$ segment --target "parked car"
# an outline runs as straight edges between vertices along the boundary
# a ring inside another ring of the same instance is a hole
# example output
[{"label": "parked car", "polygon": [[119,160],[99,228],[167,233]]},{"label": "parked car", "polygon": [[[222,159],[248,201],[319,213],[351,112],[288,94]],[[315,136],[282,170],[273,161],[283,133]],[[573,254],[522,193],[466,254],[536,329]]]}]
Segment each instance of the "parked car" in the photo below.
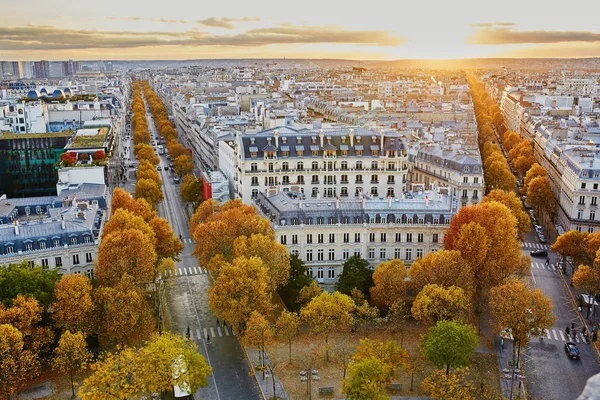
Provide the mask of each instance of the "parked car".
[{"label": "parked car", "polygon": [[167,167],[166,165],[164,168],[165,171],[168,171],[169,169],[168,165]]},{"label": "parked car", "polygon": [[580,357],[580,353],[576,344],[572,342],[568,342],[566,343],[565,344],[565,350],[567,354],[568,357],[574,359],[579,359]]},{"label": "parked car", "polygon": [[539,234],[543,233],[542,232],[542,230],[541,226],[540,226],[536,224],[535,226],[534,224],[535,231]]},{"label": "parked car", "polygon": [[538,236],[539,242],[543,244],[547,243],[546,239],[544,235],[540,233],[539,235],[538,233]]},{"label": "parked car", "polygon": [[180,182],[180,178],[177,176],[174,177],[174,182],[175,184],[179,184]]},{"label": "parked car", "polygon": [[534,257],[547,257],[548,255],[548,254],[547,250],[532,250],[530,253],[531,256]]},{"label": "parked car", "polygon": [[160,171],[162,170],[162,168],[159,164],[159,166],[157,166],[157,170]]}]

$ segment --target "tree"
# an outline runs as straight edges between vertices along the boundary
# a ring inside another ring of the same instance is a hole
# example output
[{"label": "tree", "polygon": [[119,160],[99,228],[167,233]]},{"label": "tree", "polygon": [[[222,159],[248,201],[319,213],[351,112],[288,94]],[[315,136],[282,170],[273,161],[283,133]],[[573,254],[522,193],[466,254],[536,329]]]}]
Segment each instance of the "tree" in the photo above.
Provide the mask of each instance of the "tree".
[{"label": "tree", "polygon": [[357,288],[353,289],[351,298],[353,299],[355,305],[352,311],[352,315],[354,322],[353,331],[357,332],[361,326],[366,326],[374,321],[379,315],[379,308],[372,306],[370,306],[364,295]]},{"label": "tree", "polygon": [[184,176],[182,181],[180,185],[180,194],[182,201],[196,205],[200,204],[203,200],[203,184],[201,180],[197,180],[194,175],[190,174]]},{"label": "tree", "polygon": [[357,255],[353,255],[344,262],[343,267],[343,272],[339,275],[338,280],[335,286],[336,290],[343,294],[350,295],[353,289],[356,288],[363,293],[368,293],[369,289],[373,286],[373,271],[369,267],[369,262]]},{"label": "tree", "polygon": [[159,203],[163,201],[163,194],[161,188],[157,183],[150,179],[139,179],[136,184],[135,189],[135,197],[145,199],[151,206],[155,210]]},{"label": "tree", "polygon": [[154,267],[156,260],[156,254],[153,243],[142,231],[135,229],[128,229],[111,233],[103,239],[99,248],[97,266],[95,272],[97,278],[100,285],[105,286],[116,286],[125,274],[129,275],[137,285],[143,285],[152,281],[154,274]]},{"label": "tree", "polygon": [[271,309],[268,274],[268,270],[260,258],[254,257],[247,258],[243,256],[235,259],[230,263],[226,262],[221,265],[219,274],[209,290],[209,305],[216,315],[225,321],[235,329],[238,324],[248,321],[253,310],[265,313]]},{"label": "tree", "polygon": [[405,322],[411,317],[411,313],[407,303],[404,299],[399,299],[392,304],[387,315],[387,320],[388,318],[390,328],[393,333],[400,330],[400,344],[403,345],[403,341]]},{"label": "tree", "polygon": [[307,268],[304,263],[297,254],[291,254],[290,259],[290,263],[289,278],[287,283],[278,289],[279,294],[289,310],[298,310],[298,305],[297,300],[301,289],[311,284],[314,280],[309,276],[307,274]]},{"label": "tree", "polygon": [[259,350],[259,357],[261,360],[261,367],[265,368],[265,345],[271,342],[274,338],[275,333],[270,323],[260,312],[252,311],[246,325],[246,329],[244,331],[243,341],[244,345]]},{"label": "tree", "polygon": [[298,304],[303,305],[308,303],[316,297],[322,293],[322,289],[320,287],[317,281],[311,279],[310,284],[303,287],[300,291],[298,295],[297,302]]},{"label": "tree", "polygon": [[424,389],[427,395],[435,399],[452,400],[475,400],[480,398],[472,394],[476,391],[471,382],[468,381],[466,375],[467,367],[457,369],[454,373],[446,374],[440,370],[436,371],[424,379],[422,383]]},{"label": "tree", "polygon": [[354,353],[353,360],[365,359],[365,360],[373,358],[381,361],[386,365],[388,373],[385,382],[389,383],[396,375],[396,370],[403,365],[408,359],[408,354],[402,346],[398,345],[396,341],[392,340],[385,342],[379,340],[361,339],[359,345]]},{"label": "tree", "polygon": [[336,341],[332,348],[332,356],[333,360],[336,364],[340,366],[343,372],[343,377],[345,380],[347,373],[348,366],[352,359],[352,352],[353,346],[350,345],[347,340],[341,339]]},{"label": "tree", "polygon": [[412,307],[412,314],[415,319],[427,325],[433,325],[442,320],[456,320],[461,321],[466,314],[469,308],[469,303],[466,295],[463,289],[455,286],[451,286],[447,288],[434,284],[427,284],[417,295]]},{"label": "tree", "polygon": [[[140,350],[140,358],[144,367],[143,374],[147,392],[172,392],[174,385],[186,388],[191,393],[195,393],[199,387],[208,386],[207,377],[212,373],[212,369],[198,351],[196,343],[186,339],[180,335],[165,332],[160,335],[154,335]],[[186,368],[180,368],[178,374],[174,374],[173,363],[182,360]]]},{"label": "tree", "polygon": [[120,188],[115,188],[113,194],[111,206],[112,212],[113,214],[119,209],[123,208],[133,213],[138,216],[142,217],[145,221],[149,221],[155,214],[150,205],[143,199],[134,199],[131,194]]},{"label": "tree", "polygon": [[173,164],[175,171],[177,175],[184,176],[192,173],[194,169],[194,165],[191,156],[188,154],[184,154],[174,159]]},{"label": "tree", "polygon": [[21,334],[25,349],[32,351],[37,356],[40,352],[47,351],[54,338],[52,330],[49,327],[42,324],[42,314],[45,307],[33,298],[19,295],[14,299],[11,308],[6,308],[0,303],[0,324],[10,324],[19,330]]},{"label": "tree", "polygon": [[515,346],[518,346],[517,359],[518,364],[520,353],[520,348],[527,344],[530,336],[540,336],[544,334],[544,330],[552,326],[556,318],[552,314],[552,302],[538,289],[532,289],[522,280],[515,278],[510,278],[503,284],[490,290],[490,310],[494,328],[497,333],[509,328],[514,338],[513,359],[515,352]]},{"label": "tree", "polygon": [[469,365],[471,354],[479,346],[479,341],[474,327],[460,323],[456,321],[441,320],[424,335],[420,344],[423,351],[428,360],[432,362],[437,368],[446,368],[446,375],[448,375],[451,368],[463,367]]},{"label": "tree", "polygon": [[147,367],[143,364],[138,352],[134,349],[130,347],[126,347],[121,350],[117,348],[117,352],[113,353],[108,352],[104,354],[102,358],[91,366],[93,371],[92,375],[85,379],[81,387],[78,392],[78,397],[82,400],[128,400],[134,396],[139,394],[145,387],[143,376]]},{"label": "tree", "polygon": [[503,139],[503,144],[506,150],[510,151],[519,144],[522,140],[519,134],[513,131],[508,131],[504,134]]},{"label": "tree", "polygon": [[395,259],[394,260],[383,262],[378,265],[375,270],[372,277],[374,285],[370,290],[372,303],[381,310],[386,310],[390,308],[392,304],[405,296],[406,292],[406,267],[401,260]]},{"label": "tree", "polygon": [[328,339],[331,332],[336,329],[341,330],[346,329],[353,324],[352,312],[355,306],[353,300],[347,295],[337,292],[331,294],[323,291],[320,295],[312,299],[307,305],[302,308],[300,313],[302,320],[309,324],[312,330],[325,336],[326,350],[326,360],[329,361]]},{"label": "tree", "polygon": [[214,199],[210,198],[204,201],[197,207],[195,212],[190,220],[190,235],[193,236],[196,229],[199,225],[205,223],[212,216],[217,213],[221,210],[221,204]]},{"label": "tree", "polygon": [[280,315],[276,323],[276,334],[279,339],[287,341],[288,345],[289,353],[289,362],[292,362],[291,354],[292,348],[292,339],[298,335],[300,323],[300,319],[297,313],[284,310]]},{"label": "tree", "polygon": [[10,399],[10,396],[25,386],[28,380],[34,378],[38,373],[39,363],[37,357],[30,351],[25,349],[22,333],[11,324],[0,324],[0,378],[0,399],[5,400]]},{"label": "tree", "polygon": [[384,400],[390,398],[383,394],[384,388],[384,384],[388,375],[388,367],[382,361],[375,358],[353,360],[348,367],[348,378],[344,379],[342,385],[342,391],[349,400]]},{"label": "tree", "polygon": [[115,287],[102,287],[96,290],[99,313],[98,317],[100,326],[99,330],[101,342],[108,344],[115,342],[122,345],[134,344],[149,336],[153,329],[154,323],[145,291],[137,286],[134,280],[126,273],[120,280]]},{"label": "tree", "polygon": [[152,227],[141,217],[126,209],[118,209],[116,211],[105,225],[102,231],[102,240],[106,239],[107,236],[115,232],[122,232],[131,229],[138,230],[145,234],[153,244],[156,240],[156,236]]},{"label": "tree", "polygon": [[75,397],[74,382],[74,373],[75,373],[85,368],[87,364],[91,359],[91,354],[87,349],[87,345],[85,339],[84,334],[80,332],[72,333],[67,329],[62,335],[59,341],[58,346],[54,351],[53,368],[62,373],[68,373],[70,379],[72,391],[72,396]]},{"label": "tree", "polygon": [[[595,262],[593,267],[585,265],[580,265],[573,275],[572,279],[572,283],[574,287],[584,290],[584,292],[588,293],[593,300],[596,294],[600,292],[600,273],[598,270],[598,263]],[[589,317],[590,310],[593,306],[590,301],[587,305],[587,317]]]},{"label": "tree", "polygon": [[289,278],[290,264],[290,256],[286,247],[278,243],[270,236],[259,234],[253,234],[250,236],[240,236],[235,239],[233,249],[233,258],[241,256],[252,257],[259,257],[268,269],[268,274],[270,278],[270,290],[274,291],[278,288],[286,284]]},{"label": "tree", "polygon": [[547,171],[541,166],[537,163],[534,163],[527,172],[524,179],[524,189],[527,190],[528,186],[531,181],[537,177],[543,177],[547,176]]},{"label": "tree", "polygon": [[20,295],[34,298],[44,305],[48,305],[51,303],[55,286],[59,278],[58,269],[49,270],[39,266],[31,268],[27,262],[5,265],[0,266],[0,302],[6,306],[10,306],[15,298]]},{"label": "tree", "polygon": [[553,206],[554,195],[551,186],[550,180],[545,176],[540,176],[532,179],[527,186],[527,197],[528,203],[537,208],[539,213],[542,209],[550,214],[554,211]]},{"label": "tree", "polygon": [[411,287],[418,292],[425,286],[429,284],[436,284],[443,287],[457,286],[463,289],[467,295],[472,294],[473,288],[473,277],[469,264],[462,256],[459,250],[441,250],[440,251],[427,253],[424,258],[415,260],[411,265],[409,273]]},{"label": "tree", "polygon": [[573,265],[590,264],[593,260],[588,255],[585,244],[589,233],[585,232],[579,232],[576,230],[570,230],[559,236],[556,241],[551,247],[551,250],[560,254],[564,262],[567,257],[571,257]]},{"label": "tree", "polygon": [[160,161],[153,148],[149,144],[141,143],[134,146],[134,153],[137,159],[141,161],[142,160],[146,160],[155,166],[159,164]]},{"label": "tree", "polygon": [[[149,179],[153,181],[158,187],[162,186],[163,182],[154,166],[153,166],[146,160],[142,160],[138,169],[136,176],[138,180],[143,179]],[[145,168],[145,165],[150,166]]]},{"label": "tree", "polygon": [[516,179],[505,162],[497,161],[490,164],[489,168],[485,172],[484,177],[488,190],[499,189],[509,191],[514,189],[516,183]]},{"label": "tree", "polygon": [[156,243],[155,248],[158,260],[166,258],[170,258],[179,262],[179,256],[184,247],[183,243],[181,241],[176,235],[166,219],[156,216],[148,222],[156,237]]},{"label": "tree", "polygon": [[510,211],[517,221],[519,232],[530,232],[531,222],[529,215],[523,211],[523,207],[521,202],[514,192],[494,189],[483,198],[483,202],[495,201],[504,204]]},{"label": "tree", "polygon": [[55,288],[54,295],[56,300],[52,305],[53,312],[52,316],[58,327],[64,330],[76,332],[79,331],[89,334],[93,331],[94,323],[94,303],[92,297],[92,286],[89,279],[83,275],[63,275]]},{"label": "tree", "polygon": [[167,147],[169,155],[172,159],[176,159],[181,156],[184,155],[188,154],[188,153],[184,146],[174,140],[167,142]]}]

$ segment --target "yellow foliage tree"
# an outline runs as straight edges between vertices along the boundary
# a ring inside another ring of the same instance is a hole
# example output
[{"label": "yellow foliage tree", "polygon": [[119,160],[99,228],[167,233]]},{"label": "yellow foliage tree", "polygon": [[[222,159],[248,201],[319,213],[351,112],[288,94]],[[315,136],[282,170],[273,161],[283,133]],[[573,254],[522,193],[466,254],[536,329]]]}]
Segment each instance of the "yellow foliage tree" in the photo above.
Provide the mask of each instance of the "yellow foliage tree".
[{"label": "yellow foliage tree", "polygon": [[76,332],[79,331],[89,334],[93,332],[95,319],[94,312],[94,304],[92,296],[92,286],[89,279],[85,276],[73,274],[75,275],[64,275],[57,284],[54,291],[55,302],[51,306],[53,311],[52,316],[57,326],[64,330]]},{"label": "yellow foliage tree", "polygon": [[142,198],[146,200],[155,210],[159,203],[163,201],[164,197],[160,186],[154,181],[150,179],[139,179],[136,184],[135,189],[135,197],[139,199]]},{"label": "yellow foliage tree", "polygon": [[469,303],[466,295],[463,289],[455,286],[451,286],[447,288],[434,284],[427,284],[423,288],[416,297],[412,307],[412,314],[415,319],[429,326],[434,325],[441,320],[455,320],[462,321],[464,318],[469,308]]},{"label": "yellow foliage tree", "polygon": [[29,380],[35,378],[38,373],[39,363],[37,357],[30,351],[25,349],[22,333],[16,328],[10,324],[0,323],[0,399],[7,400],[14,394],[25,386]]},{"label": "yellow foliage tree", "polygon": [[404,297],[406,293],[406,267],[402,261],[398,259],[393,260],[380,263],[376,268],[373,274],[373,279],[374,285],[370,291],[371,299],[372,303],[380,309],[385,310],[389,309],[394,302]]},{"label": "yellow foliage tree", "polygon": [[473,286],[473,277],[469,264],[462,256],[460,251],[452,250],[440,250],[440,251],[427,253],[424,258],[415,260],[411,265],[409,273],[411,286],[414,290],[419,291],[426,285],[431,284],[436,284],[445,287],[456,286],[462,288],[468,295],[472,294]]},{"label": "yellow foliage tree", "polygon": [[529,215],[523,211],[523,207],[521,202],[514,192],[495,189],[490,192],[483,198],[483,202],[488,202],[495,201],[505,205],[510,211],[517,221],[519,232],[530,232],[531,222]]},{"label": "yellow foliage tree", "polygon": [[286,284],[288,282],[290,271],[290,257],[288,249],[284,246],[276,242],[272,237],[261,234],[252,234],[250,237],[246,236],[237,237],[234,242],[233,253],[234,258],[242,256],[251,257],[259,257],[263,262],[269,271],[270,283],[270,290],[274,291],[279,287]]},{"label": "yellow foliage tree", "polygon": [[73,399],[75,397],[74,382],[74,373],[86,368],[92,356],[87,347],[84,334],[80,332],[72,333],[67,329],[61,336],[57,347],[54,351],[53,368],[62,373],[69,373]]}]

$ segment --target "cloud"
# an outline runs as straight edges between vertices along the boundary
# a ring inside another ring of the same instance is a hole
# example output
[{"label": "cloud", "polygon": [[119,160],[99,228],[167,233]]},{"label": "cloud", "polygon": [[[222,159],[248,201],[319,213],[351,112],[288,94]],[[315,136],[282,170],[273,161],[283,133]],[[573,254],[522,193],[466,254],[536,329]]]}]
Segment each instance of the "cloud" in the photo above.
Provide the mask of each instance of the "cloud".
[{"label": "cloud", "polygon": [[148,20],[153,22],[170,23],[178,23],[178,20],[172,19],[163,19],[165,18],[157,19],[152,19],[152,18]]},{"label": "cloud", "polygon": [[197,23],[206,26],[212,27],[216,27],[228,29],[234,29],[234,22],[257,22],[261,19],[257,17],[231,18],[224,17],[220,18],[210,17],[210,18],[194,21]]},{"label": "cloud", "polygon": [[177,32],[156,31],[144,32],[122,31],[73,30],[43,25],[28,25],[20,27],[10,27],[0,26],[0,50],[7,51],[30,50],[46,50],[130,48],[166,46],[232,46],[236,47],[251,46],[255,47],[276,44],[308,44],[329,43],[392,46],[402,44],[405,40],[383,31],[355,31],[337,27],[297,27],[289,25],[249,30],[244,33],[229,35],[217,35],[199,31],[195,29]]},{"label": "cloud", "polygon": [[134,21],[140,21],[146,19],[142,17],[114,17],[108,16],[110,17],[106,17],[106,19],[113,20],[117,20]]},{"label": "cloud", "polygon": [[468,25],[471,27],[486,28],[490,28],[496,26],[501,26],[505,27],[516,26],[516,24],[512,22],[490,22],[488,23],[480,23],[472,24]]},{"label": "cloud", "polygon": [[570,42],[596,42],[600,41],[600,33],[585,31],[544,31],[538,30],[524,31],[520,31],[510,28],[486,28],[477,30],[471,37],[467,38],[467,43],[474,44],[487,44],[492,45],[533,43],[536,44]]},{"label": "cloud", "polygon": [[185,25],[189,21],[172,19],[158,18],[154,18],[132,17],[119,17],[109,16],[105,19],[112,20],[137,21],[141,21],[144,20],[153,22],[168,23],[172,24],[179,23],[184,23]]}]

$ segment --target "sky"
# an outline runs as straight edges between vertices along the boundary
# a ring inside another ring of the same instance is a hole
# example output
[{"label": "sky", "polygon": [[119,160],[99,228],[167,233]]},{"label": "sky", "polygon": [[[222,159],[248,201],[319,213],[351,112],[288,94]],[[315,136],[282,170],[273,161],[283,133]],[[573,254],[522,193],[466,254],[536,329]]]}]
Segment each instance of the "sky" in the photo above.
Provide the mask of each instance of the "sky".
[{"label": "sky", "polygon": [[453,59],[491,57],[600,57],[600,0],[580,0],[574,3],[552,0],[443,0],[370,0],[366,1],[350,0],[279,0],[229,1],[201,0],[102,0],[98,1],[44,0],[10,1],[0,0],[0,60],[131,59],[279,58],[329,58],[367,60],[424,59]]}]

